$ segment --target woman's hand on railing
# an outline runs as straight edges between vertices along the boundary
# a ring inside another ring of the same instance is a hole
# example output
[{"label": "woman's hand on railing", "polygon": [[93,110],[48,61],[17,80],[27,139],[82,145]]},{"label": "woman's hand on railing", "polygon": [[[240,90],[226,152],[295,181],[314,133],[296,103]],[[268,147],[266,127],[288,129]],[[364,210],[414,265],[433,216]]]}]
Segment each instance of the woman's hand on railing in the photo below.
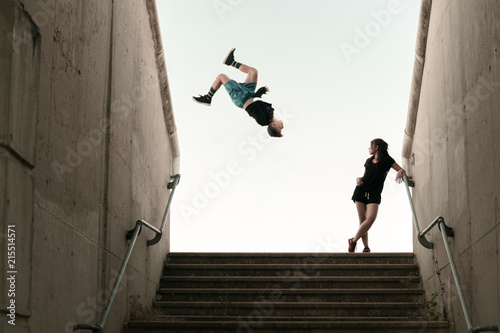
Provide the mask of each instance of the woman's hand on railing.
[{"label": "woman's hand on railing", "polygon": [[397,172],[396,177],[395,181],[399,184],[403,182],[403,174],[405,174],[404,168],[403,170],[402,168]]}]

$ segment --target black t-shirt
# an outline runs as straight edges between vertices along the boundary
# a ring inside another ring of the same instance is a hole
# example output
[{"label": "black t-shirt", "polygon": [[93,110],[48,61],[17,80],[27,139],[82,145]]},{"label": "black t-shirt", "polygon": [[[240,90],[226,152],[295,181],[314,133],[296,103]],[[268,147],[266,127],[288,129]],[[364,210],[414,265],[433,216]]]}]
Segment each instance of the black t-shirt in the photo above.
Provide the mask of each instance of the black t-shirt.
[{"label": "black t-shirt", "polygon": [[262,126],[266,126],[270,124],[272,119],[274,116],[274,110],[271,106],[271,104],[260,101],[254,102],[247,106],[246,110],[248,114],[256,120],[258,124]]},{"label": "black t-shirt", "polygon": [[364,164],[365,168],[365,173],[363,177],[362,176],[363,185],[359,186],[361,188],[365,191],[372,193],[376,193],[380,195],[383,189],[385,180],[388,173],[395,161],[391,156],[387,155],[383,160],[373,163],[373,157],[368,158]]}]

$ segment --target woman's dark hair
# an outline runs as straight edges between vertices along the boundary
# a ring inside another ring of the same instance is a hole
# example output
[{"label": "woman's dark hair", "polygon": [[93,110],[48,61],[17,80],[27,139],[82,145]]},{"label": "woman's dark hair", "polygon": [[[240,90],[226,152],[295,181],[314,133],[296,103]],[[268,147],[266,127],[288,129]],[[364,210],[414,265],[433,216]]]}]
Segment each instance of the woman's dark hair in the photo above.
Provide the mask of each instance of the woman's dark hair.
[{"label": "woman's dark hair", "polygon": [[253,97],[260,98],[264,94],[266,94],[267,90],[265,86],[261,87],[253,94]]},{"label": "woman's dark hair", "polygon": [[376,146],[378,146],[379,157],[379,161],[383,161],[388,155],[389,157],[388,150],[388,143],[383,140],[384,139],[377,138],[371,141],[371,145]]}]

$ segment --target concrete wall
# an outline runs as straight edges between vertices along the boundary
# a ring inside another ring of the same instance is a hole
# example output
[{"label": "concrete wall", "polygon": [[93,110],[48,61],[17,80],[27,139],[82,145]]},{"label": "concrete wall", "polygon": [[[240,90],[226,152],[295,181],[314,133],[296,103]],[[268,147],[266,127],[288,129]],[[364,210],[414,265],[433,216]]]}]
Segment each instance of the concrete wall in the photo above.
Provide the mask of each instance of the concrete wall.
[{"label": "concrete wall", "polygon": [[[457,264],[473,326],[497,325],[500,321],[500,257],[498,253],[500,234],[500,180],[500,4],[494,0],[434,0],[431,7],[420,95],[417,96],[418,104],[413,141],[408,147],[407,169],[416,183],[413,196],[421,229],[425,228],[436,216],[443,216],[447,224],[455,230],[455,236],[449,243]],[[446,314],[452,325],[452,332],[466,332],[467,328],[439,229],[436,227],[427,238],[435,244],[433,251],[422,247],[415,238],[414,245],[428,300],[433,292],[439,292],[441,312]]]},{"label": "concrete wall", "polygon": [[[126,231],[132,229],[137,219],[144,219],[159,227],[169,193],[166,185],[177,171],[178,150],[175,127],[161,53],[161,43],[155,27],[157,21],[154,1],[131,1],[9,0],[0,2],[0,214],[2,221],[0,252],[1,296],[0,332],[71,332],[74,324],[97,324],[100,320],[102,311],[127,248]],[[133,305],[151,306],[159,282],[164,258],[169,249],[169,229],[167,225],[162,241],[153,247],[146,247],[146,239],[154,238],[152,232],[144,228],[140,235],[106,325],[105,332],[121,332]],[[10,325],[5,312],[10,299],[7,295],[10,285],[6,279],[8,232],[6,225],[15,225],[16,261],[16,326]]]}]

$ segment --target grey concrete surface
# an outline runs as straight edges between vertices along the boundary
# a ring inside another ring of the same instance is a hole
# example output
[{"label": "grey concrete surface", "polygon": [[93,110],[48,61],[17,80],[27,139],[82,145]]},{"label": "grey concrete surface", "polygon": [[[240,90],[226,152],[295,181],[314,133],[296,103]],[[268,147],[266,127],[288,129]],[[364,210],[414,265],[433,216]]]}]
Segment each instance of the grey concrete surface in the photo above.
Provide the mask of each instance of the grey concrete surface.
[{"label": "grey concrete surface", "polygon": [[[101,321],[101,314],[128,246],[124,233],[134,227],[136,219],[144,219],[159,228],[169,193],[167,186],[171,176],[179,172],[179,149],[162,50],[154,1],[39,1],[35,0],[13,1],[0,2],[0,193],[0,210],[2,225],[0,242],[1,300],[0,332],[72,332],[74,324],[95,324]],[[161,242],[152,247],[146,247],[146,240],[155,236],[145,228],[139,237],[105,327],[105,332],[122,332],[132,307],[150,307],[157,290],[163,262],[169,250],[169,223],[167,223]],[[16,326],[9,324],[6,314],[8,285],[6,278],[7,224],[16,225]]]},{"label": "grey concrete surface", "polygon": [[[499,61],[500,43],[500,7],[497,1],[443,1],[433,0],[430,13],[424,65],[418,97],[418,110],[408,118],[416,120],[413,141],[405,140],[407,146],[402,150],[409,173],[415,181],[413,196],[421,229],[425,228],[436,216],[443,216],[447,224],[455,230],[455,236],[449,243],[455,259],[473,326],[498,325],[500,321],[499,228],[500,213],[499,198],[500,194],[499,179],[500,122],[498,109],[500,105],[500,65]],[[440,232],[436,227],[427,238],[435,244],[434,250],[424,249],[415,238],[414,248],[421,270],[427,297],[434,292],[440,292],[439,304],[442,313],[447,314],[453,332],[466,332],[467,328]]]}]

